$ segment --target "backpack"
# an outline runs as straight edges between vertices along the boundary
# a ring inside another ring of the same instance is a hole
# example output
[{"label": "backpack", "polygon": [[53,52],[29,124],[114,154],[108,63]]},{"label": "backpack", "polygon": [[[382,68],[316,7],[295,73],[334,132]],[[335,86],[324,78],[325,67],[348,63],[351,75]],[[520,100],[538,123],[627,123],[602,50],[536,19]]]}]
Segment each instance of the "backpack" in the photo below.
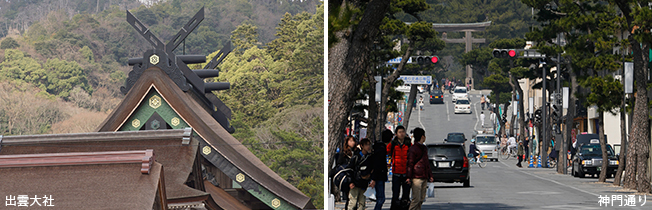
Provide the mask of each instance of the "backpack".
[{"label": "backpack", "polygon": [[[362,165],[362,164],[366,162],[371,155],[365,155],[361,157],[353,157],[357,160],[354,173],[355,173],[355,176],[356,180],[370,180],[371,178],[371,173],[364,175],[362,175],[362,170],[363,172]],[[364,167],[373,167],[368,164]],[[357,158],[361,158],[362,159],[357,159]],[[366,168],[363,170],[367,170]]]},{"label": "backpack", "polygon": [[349,185],[351,183],[353,170],[349,168],[346,168],[346,165],[340,165],[335,168],[335,171],[337,171],[334,175],[333,182],[340,190],[341,191],[347,192],[350,190]]}]

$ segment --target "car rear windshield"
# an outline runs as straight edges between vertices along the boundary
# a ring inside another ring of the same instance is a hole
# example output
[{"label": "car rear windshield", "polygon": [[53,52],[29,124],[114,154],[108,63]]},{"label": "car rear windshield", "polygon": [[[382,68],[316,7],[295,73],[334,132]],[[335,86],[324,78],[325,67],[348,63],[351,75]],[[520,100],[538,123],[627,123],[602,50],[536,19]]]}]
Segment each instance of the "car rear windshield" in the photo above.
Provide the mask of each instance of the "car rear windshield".
[{"label": "car rear windshield", "polygon": [[456,104],[469,104],[469,101],[467,100],[458,100],[457,99]]},{"label": "car rear windshield", "polygon": [[466,93],[466,89],[455,89],[455,91],[453,92],[458,93]]},{"label": "car rear windshield", "polygon": [[449,158],[456,157],[462,157],[465,155],[462,147],[458,145],[439,145],[435,146],[430,146],[428,149],[428,155],[430,156],[443,155]]},{"label": "car rear windshield", "polygon": [[447,138],[447,141],[450,142],[460,142],[458,143],[464,142],[464,135],[462,134],[449,134]]},{"label": "car rear windshield", "polygon": [[[593,144],[591,145],[583,145],[581,148],[581,153],[584,155],[601,155],[602,153],[601,146],[598,144]],[[613,150],[611,147],[611,145],[607,145],[607,155],[609,156],[613,156]]]},{"label": "car rear windshield", "polygon": [[443,93],[439,90],[435,90],[431,92],[431,95],[440,95]]},{"label": "car rear windshield", "polygon": [[479,136],[475,138],[477,139],[476,140],[477,144],[496,144],[496,142],[495,137],[491,136]]}]

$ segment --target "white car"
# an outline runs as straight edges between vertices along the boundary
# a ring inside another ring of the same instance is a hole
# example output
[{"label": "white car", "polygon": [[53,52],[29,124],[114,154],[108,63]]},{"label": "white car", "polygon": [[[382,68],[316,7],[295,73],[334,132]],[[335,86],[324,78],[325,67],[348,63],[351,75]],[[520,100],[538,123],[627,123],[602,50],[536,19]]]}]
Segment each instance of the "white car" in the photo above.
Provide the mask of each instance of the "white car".
[{"label": "white car", "polygon": [[455,103],[454,112],[455,114],[460,113],[466,113],[470,114],[471,112],[471,105],[469,100],[467,99],[469,98],[458,98]]},{"label": "white car", "polygon": [[468,96],[467,89],[464,87],[456,87],[454,90],[452,97],[452,102],[456,102],[456,100],[462,98],[466,98],[468,101]]}]

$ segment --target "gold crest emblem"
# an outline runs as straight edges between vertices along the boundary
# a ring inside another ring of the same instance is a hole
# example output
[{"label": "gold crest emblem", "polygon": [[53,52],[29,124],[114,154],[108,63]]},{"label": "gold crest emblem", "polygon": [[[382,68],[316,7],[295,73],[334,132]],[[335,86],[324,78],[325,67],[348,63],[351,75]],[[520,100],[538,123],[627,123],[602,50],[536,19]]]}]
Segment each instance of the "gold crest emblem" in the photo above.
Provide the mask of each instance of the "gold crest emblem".
[{"label": "gold crest emblem", "polygon": [[276,198],[272,200],[272,205],[275,209],[276,208],[280,207],[281,203],[279,199],[277,198]]},{"label": "gold crest emblem", "polygon": [[159,107],[160,107],[162,102],[160,97],[156,95],[152,96],[149,100],[149,106],[155,109]]},{"label": "gold crest emblem", "polygon": [[180,123],[180,119],[176,117],[175,117],[171,119],[171,124],[174,126],[178,126]]},{"label": "gold crest emblem", "polygon": [[132,122],[132,126],[135,128],[139,128],[141,124],[139,119],[134,119]]},{"label": "gold crest emblem", "polygon": [[153,65],[157,65],[155,64],[159,63],[159,55],[158,57],[155,53],[154,55],[150,56],[149,61],[150,59],[150,63]]},{"label": "gold crest emblem", "polygon": [[245,179],[245,178],[244,174],[240,173],[236,175],[236,181],[240,183],[242,183]]},{"label": "gold crest emblem", "polygon": [[211,149],[209,146],[204,146],[202,150],[203,154],[207,155],[211,153],[212,150]]}]

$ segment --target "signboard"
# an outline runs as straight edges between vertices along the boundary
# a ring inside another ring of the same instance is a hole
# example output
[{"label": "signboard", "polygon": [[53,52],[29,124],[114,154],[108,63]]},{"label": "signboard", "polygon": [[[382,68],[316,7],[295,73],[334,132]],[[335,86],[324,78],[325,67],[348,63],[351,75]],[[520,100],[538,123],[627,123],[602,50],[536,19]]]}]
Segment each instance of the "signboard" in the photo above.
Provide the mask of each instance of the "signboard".
[{"label": "signboard", "polygon": [[405,76],[401,75],[398,79],[399,80],[403,80],[404,82],[404,84],[424,84],[428,85],[432,84],[432,76]]},{"label": "signboard", "polygon": [[382,84],[382,76],[374,76],[374,78],[376,82],[375,100],[375,102],[381,102],[381,98]]},{"label": "signboard", "polygon": [[634,67],[633,62],[625,62],[625,67],[624,71],[625,75],[624,82],[624,93],[629,94],[633,93],[633,88],[634,78],[633,80]]},{"label": "signboard", "polygon": [[[391,59],[386,63],[391,64],[398,64],[402,61],[402,57],[398,57],[396,58]],[[408,63],[412,63],[412,59],[411,56],[407,62]]]},{"label": "signboard", "polygon": [[569,88],[567,87],[563,87],[563,106],[561,106],[565,109],[568,109],[569,103]]}]

